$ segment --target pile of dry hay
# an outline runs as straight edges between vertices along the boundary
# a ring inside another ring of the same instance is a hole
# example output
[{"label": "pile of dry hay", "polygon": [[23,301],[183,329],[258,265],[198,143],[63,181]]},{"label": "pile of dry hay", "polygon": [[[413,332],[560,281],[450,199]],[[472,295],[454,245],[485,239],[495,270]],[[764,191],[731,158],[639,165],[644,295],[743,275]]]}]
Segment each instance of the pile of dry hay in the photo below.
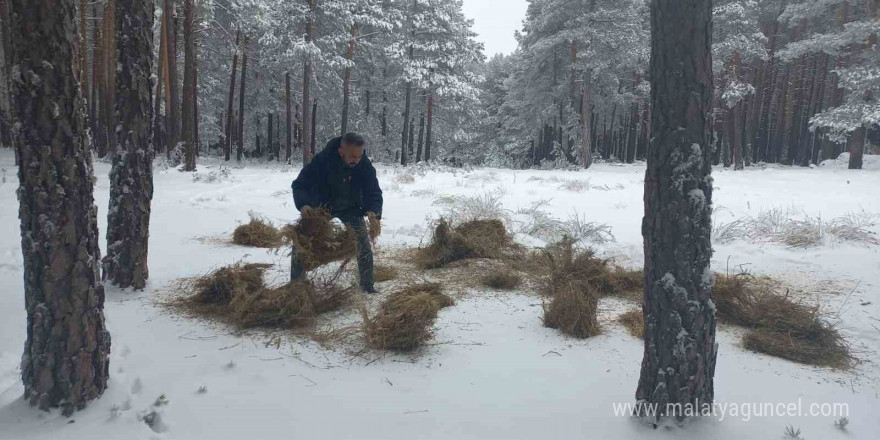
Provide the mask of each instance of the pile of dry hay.
[{"label": "pile of dry hay", "polygon": [[374,281],[378,283],[383,282],[389,281],[397,279],[399,275],[398,271],[395,267],[381,264],[375,264],[374,267]]},{"label": "pile of dry hay", "polygon": [[827,321],[817,306],[808,306],[774,290],[773,281],[742,274],[729,276],[718,274],[715,279],[714,298],[717,318],[723,322],[752,329],[743,338],[744,348],[801,363],[838,368],[847,368],[853,359],[843,338],[832,323]]},{"label": "pile of dry hay", "polygon": [[551,328],[556,328],[564,333],[575,337],[586,338],[601,333],[598,321],[598,300],[600,296],[634,294],[642,288],[642,270],[625,270],[611,265],[609,261],[596,257],[592,250],[579,250],[574,247],[574,240],[565,239],[544,249],[541,255],[534,256],[535,260],[540,262],[535,273],[545,278],[544,293],[550,299],[544,303],[544,325]]},{"label": "pile of dry hay", "polygon": [[444,219],[440,219],[436,225],[430,245],[419,250],[416,259],[417,264],[424,269],[433,269],[442,267],[452,262],[474,258],[502,258],[516,248],[512,238],[508,233],[502,221],[497,219],[483,220],[472,220],[453,227]]},{"label": "pile of dry hay", "polygon": [[440,309],[454,305],[454,301],[442,292],[442,287],[436,283],[424,283],[410,286],[402,290],[392,293],[381,305],[377,314],[371,318],[363,308],[364,330],[368,343],[372,348],[398,351],[411,351],[418,347],[431,338],[431,331]]},{"label": "pile of dry hay", "polygon": [[630,270],[613,265],[609,260],[597,257],[592,249],[576,249],[574,240],[566,238],[559,242],[548,246],[538,255],[534,255],[534,261],[540,262],[538,273],[547,277],[547,283],[544,292],[550,296],[558,288],[560,283],[564,284],[574,280],[588,284],[600,295],[608,295],[641,297],[644,276],[642,269]]},{"label": "pile of dry hay", "polygon": [[238,245],[265,248],[275,248],[281,245],[281,235],[276,227],[270,222],[255,214],[251,213],[249,223],[243,224],[236,228],[233,235],[233,243]]},{"label": "pile of dry hay", "polygon": [[337,281],[343,267],[330,277],[318,280],[295,280],[281,287],[273,288],[266,286],[263,274],[272,265],[264,264],[235,264],[196,278],[182,287],[189,295],[174,304],[196,315],[213,317],[242,328],[263,327],[284,327],[295,328],[314,324],[318,315],[341,307],[347,303],[352,293],[352,289],[338,286]]},{"label": "pile of dry hay", "polygon": [[[355,232],[351,228],[333,223],[330,212],[325,209],[319,208],[304,207],[301,212],[301,218],[295,223],[284,226],[281,230],[282,241],[295,247],[306,270],[311,270],[331,262],[355,257],[356,251],[356,243]],[[368,216],[368,227],[372,241],[381,234],[381,224],[379,219],[373,216]]]},{"label": "pile of dry hay", "polygon": [[617,317],[617,321],[625,327],[629,332],[633,336],[640,339],[644,339],[644,333],[645,327],[643,314],[641,310],[631,310]]}]

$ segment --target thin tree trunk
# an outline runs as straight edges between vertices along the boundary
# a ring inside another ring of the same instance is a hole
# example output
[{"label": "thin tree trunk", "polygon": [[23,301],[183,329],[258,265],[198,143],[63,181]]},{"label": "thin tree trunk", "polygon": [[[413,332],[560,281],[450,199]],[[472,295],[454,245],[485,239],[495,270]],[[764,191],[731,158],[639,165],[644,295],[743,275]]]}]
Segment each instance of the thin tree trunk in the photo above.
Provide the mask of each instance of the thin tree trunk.
[{"label": "thin tree trunk", "polygon": [[426,127],[425,150],[425,162],[429,162],[431,158],[432,134],[433,116],[433,94],[428,90],[427,104]]},{"label": "thin tree trunk", "polygon": [[[3,84],[2,109],[3,113],[0,116],[0,145],[5,146],[12,146],[11,131],[12,111],[11,94],[12,94],[10,82],[11,69],[10,22],[9,0],[0,0],[0,49],[2,49],[2,78]],[[16,155],[15,159],[18,166],[18,156]]]},{"label": "thin tree trunk", "polygon": [[[88,29],[87,10],[88,0],[79,0],[78,12],[79,14],[79,38],[78,42],[79,60],[78,70],[81,93],[87,109],[89,100],[90,102],[89,83],[88,76],[89,72],[88,49]],[[8,26],[8,22],[4,21],[0,23],[4,28]],[[88,127],[90,120],[86,123]]]},{"label": "thin tree trunk", "polygon": [[16,74],[11,86],[15,130],[14,143],[20,163],[18,174],[20,185],[18,191],[27,329],[21,368],[25,399],[44,410],[59,407],[68,416],[102,394],[106,388],[109,375],[110,335],[106,329],[103,310],[104,291],[99,272],[100,251],[98,243],[97,212],[93,196],[94,177],[90,152],[87,147],[83,106],[74,68],[77,29],[74,0],[10,0],[10,36],[13,41],[11,59]]},{"label": "thin tree trunk", "polygon": [[270,155],[275,155],[273,139],[273,133],[274,117],[272,112],[268,112],[267,117],[268,115],[267,138],[267,155],[272,154]]},{"label": "thin tree trunk", "polygon": [[122,288],[144,289],[149,273],[147,265],[150,212],[153,193],[152,159],[153,155],[150,143],[151,105],[152,100],[150,79],[152,55],[153,6],[151,0],[117,0],[118,12],[116,16],[115,30],[118,40],[124,42],[119,48],[114,64],[119,66],[120,71],[116,78],[116,109],[119,125],[116,134],[115,150],[110,178],[110,194],[107,227],[107,254],[103,261],[104,279]]},{"label": "thin tree trunk", "polygon": [[184,171],[196,171],[195,135],[195,105],[194,101],[195,65],[195,48],[193,31],[194,21],[194,0],[184,0],[184,68],[182,118],[182,135],[185,155],[184,166]]},{"label": "thin tree trunk", "polygon": [[225,160],[230,161],[231,150],[234,136],[233,113],[233,108],[235,93],[235,89],[237,69],[238,53],[240,49],[239,43],[240,39],[240,30],[236,34],[236,38],[235,49],[232,60],[232,65],[228,99],[226,134],[224,149]]},{"label": "thin tree trunk", "polygon": [[421,162],[423,150],[424,135],[425,125],[425,108],[427,99],[427,95],[423,95],[423,101],[421,107],[420,125],[419,128],[418,140],[416,156],[416,163]]},{"label": "thin tree trunk", "polygon": [[105,126],[106,120],[104,114],[107,110],[106,105],[106,60],[104,40],[104,35],[105,31],[103,21],[98,21],[97,3],[95,9],[95,15],[96,19],[95,28],[96,33],[94,47],[93,57],[95,84],[94,90],[95,96],[94,109],[95,107],[94,116],[92,123],[93,149],[100,158],[104,155],[107,149],[107,130]]},{"label": "thin tree trunk", "polygon": [[116,125],[115,116],[115,92],[116,62],[115,58],[116,50],[115,19],[115,12],[116,6],[114,1],[105,3],[104,32],[105,51],[104,56],[106,73],[105,80],[105,110],[104,114],[105,118],[106,142],[98,149],[99,157],[104,158],[115,141],[115,129]]},{"label": "thin tree trunk", "polygon": [[[645,215],[642,227],[645,253],[643,313],[645,322],[644,354],[636,397],[639,404],[638,413],[643,417],[669,417],[684,418],[687,407],[699,414],[705,405],[712,405],[714,398],[714,376],[717,353],[715,309],[712,300],[713,278],[711,268],[711,212],[712,190],[710,156],[713,92],[711,52],[712,28],[712,2],[700,0],[654,0],[651,5],[651,47],[652,145],[648,152],[645,180]],[[656,404],[656,415],[647,413]]]},{"label": "thin tree trunk", "polygon": [[239,92],[239,103],[237,139],[236,159],[240,163],[243,157],[244,145],[244,133],[245,107],[244,103],[245,99],[245,89],[247,74],[247,66],[248,54],[247,49],[248,37],[244,36],[242,43],[242,61]]},{"label": "thin tree trunk", "polygon": [[[310,81],[312,66],[311,58],[307,57],[304,63],[303,78],[302,107],[303,105],[303,138],[304,142],[308,142],[311,132],[311,128],[307,122],[310,118],[311,107],[310,94]],[[309,10],[308,15],[306,20],[305,39],[306,44],[310,44],[313,40],[314,16],[317,4],[317,0],[308,0]],[[312,159],[312,149],[308,148],[303,148],[303,166],[307,165]]]},{"label": "thin tree trunk", "polygon": [[[286,117],[286,137],[285,152],[286,150],[285,162],[290,163],[292,151],[292,131],[294,128],[292,124],[291,103],[290,73],[289,71],[285,73],[285,95]],[[277,158],[280,162],[280,153]]]},{"label": "thin tree trunk", "polygon": [[863,156],[866,133],[864,126],[861,126],[853,132],[851,136],[849,153],[850,153],[848,168],[851,169],[862,169],[863,163]]},{"label": "thin tree trunk", "polygon": [[[165,137],[163,134],[163,127],[161,111],[161,105],[163,93],[164,71],[166,48],[165,21],[163,16],[160,16],[160,35],[159,52],[157,74],[157,82],[154,100],[153,123],[153,144],[154,150],[157,154],[163,150],[165,143]],[[164,9],[162,13],[164,16]]]},{"label": "thin tree trunk", "polygon": [[581,98],[581,140],[580,163],[583,168],[588,169],[592,164],[592,147],[591,142],[592,136],[591,132],[592,124],[592,101],[592,70],[587,70],[582,87]]},{"label": "thin tree trunk", "polygon": [[165,65],[167,73],[166,82],[166,86],[168,93],[166,104],[166,127],[167,153],[169,160],[171,157],[171,152],[176,148],[179,141],[178,130],[180,116],[178,108],[177,61],[177,50],[175,26],[174,0],[164,0],[165,7],[163,12],[163,16],[165,20],[166,44],[166,61]]},{"label": "thin tree trunk", "polygon": [[410,109],[411,101],[412,83],[407,80],[405,95],[405,108],[403,116],[403,122],[401,146],[401,165],[407,165],[408,161],[408,146],[407,146],[409,127]]},{"label": "thin tree trunk", "polygon": [[349,43],[348,50],[346,58],[348,62],[344,70],[343,79],[343,94],[342,117],[341,131],[343,135],[347,133],[348,127],[348,120],[350,101],[351,65],[356,47],[358,27],[356,23],[352,25],[351,32],[351,37]]},{"label": "thin tree trunk", "polygon": [[318,104],[318,100],[316,97],[314,100],[313,107],[311,113],[311,119],[310,142],[310,148],[311,157],[315,156],[316,148],[316,124]]}]

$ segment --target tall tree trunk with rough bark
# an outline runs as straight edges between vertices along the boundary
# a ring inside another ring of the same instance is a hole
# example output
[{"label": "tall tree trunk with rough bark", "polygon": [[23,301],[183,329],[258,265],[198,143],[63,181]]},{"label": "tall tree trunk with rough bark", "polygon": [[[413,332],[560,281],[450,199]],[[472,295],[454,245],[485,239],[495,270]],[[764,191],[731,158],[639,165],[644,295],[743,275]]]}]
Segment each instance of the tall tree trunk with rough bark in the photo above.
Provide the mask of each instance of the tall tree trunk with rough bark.
[{"label": "tall tree trunk with rough bark", "polygon": [[408,149],[409,129],[410,109],[411,105],[412,83],[413,82],[407,81],[406,85],[404,110],[403,117],[403,126],[401,136],[402,137],[401,144],[401,156],[400,154],[401,165],[408,165]]},{"label": "tall tree trunk with rough bark", "polygon": [[176,0],[164,0],[163,16],[165,21],[166,43],[166,86],[167,90],[166,113],[166,128],[167,156],[171,158],[171,152],[176,148],[179,141],[178,134],[179,120],[177,74],[177,46],[176,41],[174,4]]},{"label": "tall tree trunk with rough bark", "polygon": [[348,62],[344,70],[343,77],[343,95],[342,116],[341,131],[342,135],[346,134],[348,129],[348,119],[350,103],[351,75],[351,66],[356,47],[358,27],[356,23],[351,27],[351,34],[346,59]]},{"label": "tall tree trunk with rough bark", "polygon": [[427,100],[426,94],[425,94],[422,101],[420,119],[418,139],[417,144],[416,159],[416,163],[421,162],[422,158],[423,150],[424,135],[425,125],[425,108]]},{"label": "tall tree trunk with rough bark", "polygon": [[[285,159],[288,164],[290,162],[292,151],[292,131],[294,128],[292,124],[291,103],[290,72],[286,72],[285,77],[285,95],[286,117],[286,136],[285,153],[286,151]],[[277,159],[280,161],[280,152]]]},{"label": "tall tree trunk with rough bark", "polygon": [[428,93],[427,102],[426,128],[425,149],[425,156],[424,158],[425,162],[429,162],[431,158],[432,135],[433,117],[433,95],[429,89]]},{"label": "tall tree trunk with rough bark", "polygon": [[166,49],[165,32],[165,22],[164,18],[160,16],[160,42],[157,73],[157,82],[154,100],[153,123],[152,140],[155,153],[163,151],[166,141],[163,130],[164,125],[161,115],[161,105],[163,93],[164,71]]},{"label": "tall tree trunk with rough bark", "polygon": [[2,114],[0,114],[0,146],[12,146],[11,135],[11,129],[12,111],[10,83],[11,65],[10,26],[9,0],[0,0],[0,51],[2,51],[2,72],[0,72],[0,80],[2,80],[2,90],[3,94],[0,98],[0,109],[2,109]]},{"label": "tall tree trunk with rough bark", "polygon": [[151,89],[150,78],[152,58],[153,3],[149,0],[117,0],[115,31],[119,42],[115,63],[121,69],[116,77],[115,105],[118,123],[112,169],[110,175],[110,196],[107,227],[107,254],[103,261],[104,279],[122,288],[144,289],[148,275],[148,248],[149,226],[153,189],[152,160],[153,156],[150,141],[151,109]]},{"label": "tall tree trunk with rough bark", "polygon": [[194,22],[194,0],[184,0],[184,69],[182,115],[182,140],[184,144],[184,171],[196,171],[195,139],[195,96],[194,92],[195,76],[195,46],[193,30]]},{"label": "tall tree trunk with rough bark", "polygon": [[115,2],[109,2],[105,3],[104,24],[104,58],[105,80],[104,84],[105,88],[104,117],[104,128],[106,135],[102,136],[106,141],[102,144],[98,146],[98,154],[101,158],[105,157],[108,151],[113,148],[115,141],[115,129],[116,125],[115,116],[115,83],[116,71],[115,66],[117,42],[116,41],[115,26],[116,6]]},{"label": "tall tree trunk with rough bark", "polygon": [[585,75],[581,93],[581,140],[580,163],[583,168],[588,169],[592,164],[591,137],[591,121],[592,113],[591,92],[592,72],[588,71]]},{"label": "tall tree trunk with rough bark", "polygon": [[[711,211],[712,187],[710,155],[713,91],[711,52],[712,32],[712,0],[653,0],[651,4],[651,52],[652,144],[648,151],[645,181],[645,215],[642,227],[645,252],[643,313],[645,321],[644,354],[636,396],[639,415],[649,417],[650,405],[656,405],[656,418],[671,417],[683,418],[688,407],[697,412],[714,401],[714,377],[717,349],[715,338],[716,322],[712,300],[713,276],[710,266],[711,253]],[[666,404],[681,404],[680,408],[670,407]]]},{"label": "tall tree trunk with rough bark", "polygon": [[229,161],[235,132],[233,121],[234,117],[233,112],[235,93],[235,88],[237,69],[238,53],[240,48],[239,44],[240,40],[240,30],[236,34],[235,50],[233,54],[231,74],[228,97],[227,120],[225,133],[224,154],[224,160]]},{"label": "tall tree trunk with rough bark", "polygon": [[315,97],[311,113],[311,119],[310,142],[310,156],[314,157],[316,150],[316,126],[318,103],[318,99]]},{"label": "tall tree trunk with rough bark", "polygon": [[245,89],[247,73],[247,66],[248,54],[247,49],[248,37],[245,36],[242,43],[242,61],[239,94],[239,102],[238,123],[236,143],[237,144],[236,155],[237,161],[239,162],[243,159],[244,140],[245,138],[244,133],[245,107],[244,103],[245,99]]},{"label": "tall tree trunk with rough bark", "polygon": [[97,212],[93,196],[93,165],[86,141],[87,136],[77,72],[75,68],[77,29],[74,0],[10,0],[10,35],[13,41],[11,57],[13,76],[10,83],[12,88],[13,141],[19,160],[19,213],[24,275],[25,306],[27,314],[27,332],[21,364],[21,376],[26,400],[44,410],[59,406],[67,416],[102,394],[106,388],[109,375],[110,335],[106,329],[103,310],[104,291],[99,272],[100,251],[98,243]]},{"label": "tall tree trunk with rough bark", "polygon": [[[310,87],[310,82],[312,71],[312,60],[308,56],[304,62],[303,77],[302,105],[303,107],[303,124],[302,128],[303,136],[303,145],[305,146],[309,141],[311,128],[308,122],[311,116]],[[306,27],[304,36],[306,44],[310,44],[313,40],[315,13],[317,5],[317,0],[308,0],[309,11],[306,21]],[[312,159],[312,149],[303,147],[303,166],[307,165]]]}]

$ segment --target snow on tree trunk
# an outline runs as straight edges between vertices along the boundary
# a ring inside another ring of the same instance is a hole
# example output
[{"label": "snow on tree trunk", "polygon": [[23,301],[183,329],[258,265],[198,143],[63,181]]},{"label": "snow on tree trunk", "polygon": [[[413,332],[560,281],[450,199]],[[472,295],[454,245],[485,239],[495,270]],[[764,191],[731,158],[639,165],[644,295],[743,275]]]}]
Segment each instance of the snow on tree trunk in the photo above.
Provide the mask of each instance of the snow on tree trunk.
[{"label": "snow on tree trunk", "polygon": [[27,333],[21,365],[25,399],[42,409],[61,407],[66,415],[84,407],[87,402],[100,396],[108,385],[110,337],[106,329],[103,312],[104,290],[100,280],[97,211],[93,196],[94,178],[78,81],[78,73],[75,69],[77,29],[74,0],[10,0],[11,22],[13,76],[11,80],[14,123],[13,141],[19,158],[19,193]]},{"label": "snow on tree trunk", "polygon": [[[645,257],[645,288],[643,302],[645,322],[644,353],[636,396],[639,403],[639,416],[650,416],[650,405],[656,405],[656,417],[672,416],[684,418],[688,407],[699,412],[704,404],[712,404],[714,396],[713,382],[717,350],[715,339],[716,322],[712,300],[713,274],[710,267],[712,182],[710,159],[713,89],[711,53],[712,27],[711,20],[712,4],[701,0],[654,0],[651,5],[652,47],[651,58],[652,144],[648,151],[645,181],[645,215],[642,226]],[[679,409],[666,404],[682,404]]]},{"label": "snow on tree trunk", "polygon": [[115,106],[118,120],[110,181],[110,199],[108,211],[107,254],[103,261],[104,279],[122,288],[144,289],[148,276],[148,248],[149,226],[153,189],[152,166],[152,151],[150,143],[151,108],[151,82],[153,7],[149,0],[120,0],[116,2],[117,9],[115,29],[119,43],[115,63],[121,68],[116,78]]}]

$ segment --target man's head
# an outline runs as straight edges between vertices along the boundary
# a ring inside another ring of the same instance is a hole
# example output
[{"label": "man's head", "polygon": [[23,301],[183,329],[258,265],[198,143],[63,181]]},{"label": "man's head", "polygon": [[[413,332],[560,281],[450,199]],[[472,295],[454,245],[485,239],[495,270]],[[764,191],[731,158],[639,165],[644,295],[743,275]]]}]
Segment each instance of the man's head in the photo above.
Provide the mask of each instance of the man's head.
[{"label": "man's head", "polygon": [[359,164],[364,154],[366,141],[362,136],[356,133],[347,133],[342,137],[339,152],[345,166],[354,167]]}]

